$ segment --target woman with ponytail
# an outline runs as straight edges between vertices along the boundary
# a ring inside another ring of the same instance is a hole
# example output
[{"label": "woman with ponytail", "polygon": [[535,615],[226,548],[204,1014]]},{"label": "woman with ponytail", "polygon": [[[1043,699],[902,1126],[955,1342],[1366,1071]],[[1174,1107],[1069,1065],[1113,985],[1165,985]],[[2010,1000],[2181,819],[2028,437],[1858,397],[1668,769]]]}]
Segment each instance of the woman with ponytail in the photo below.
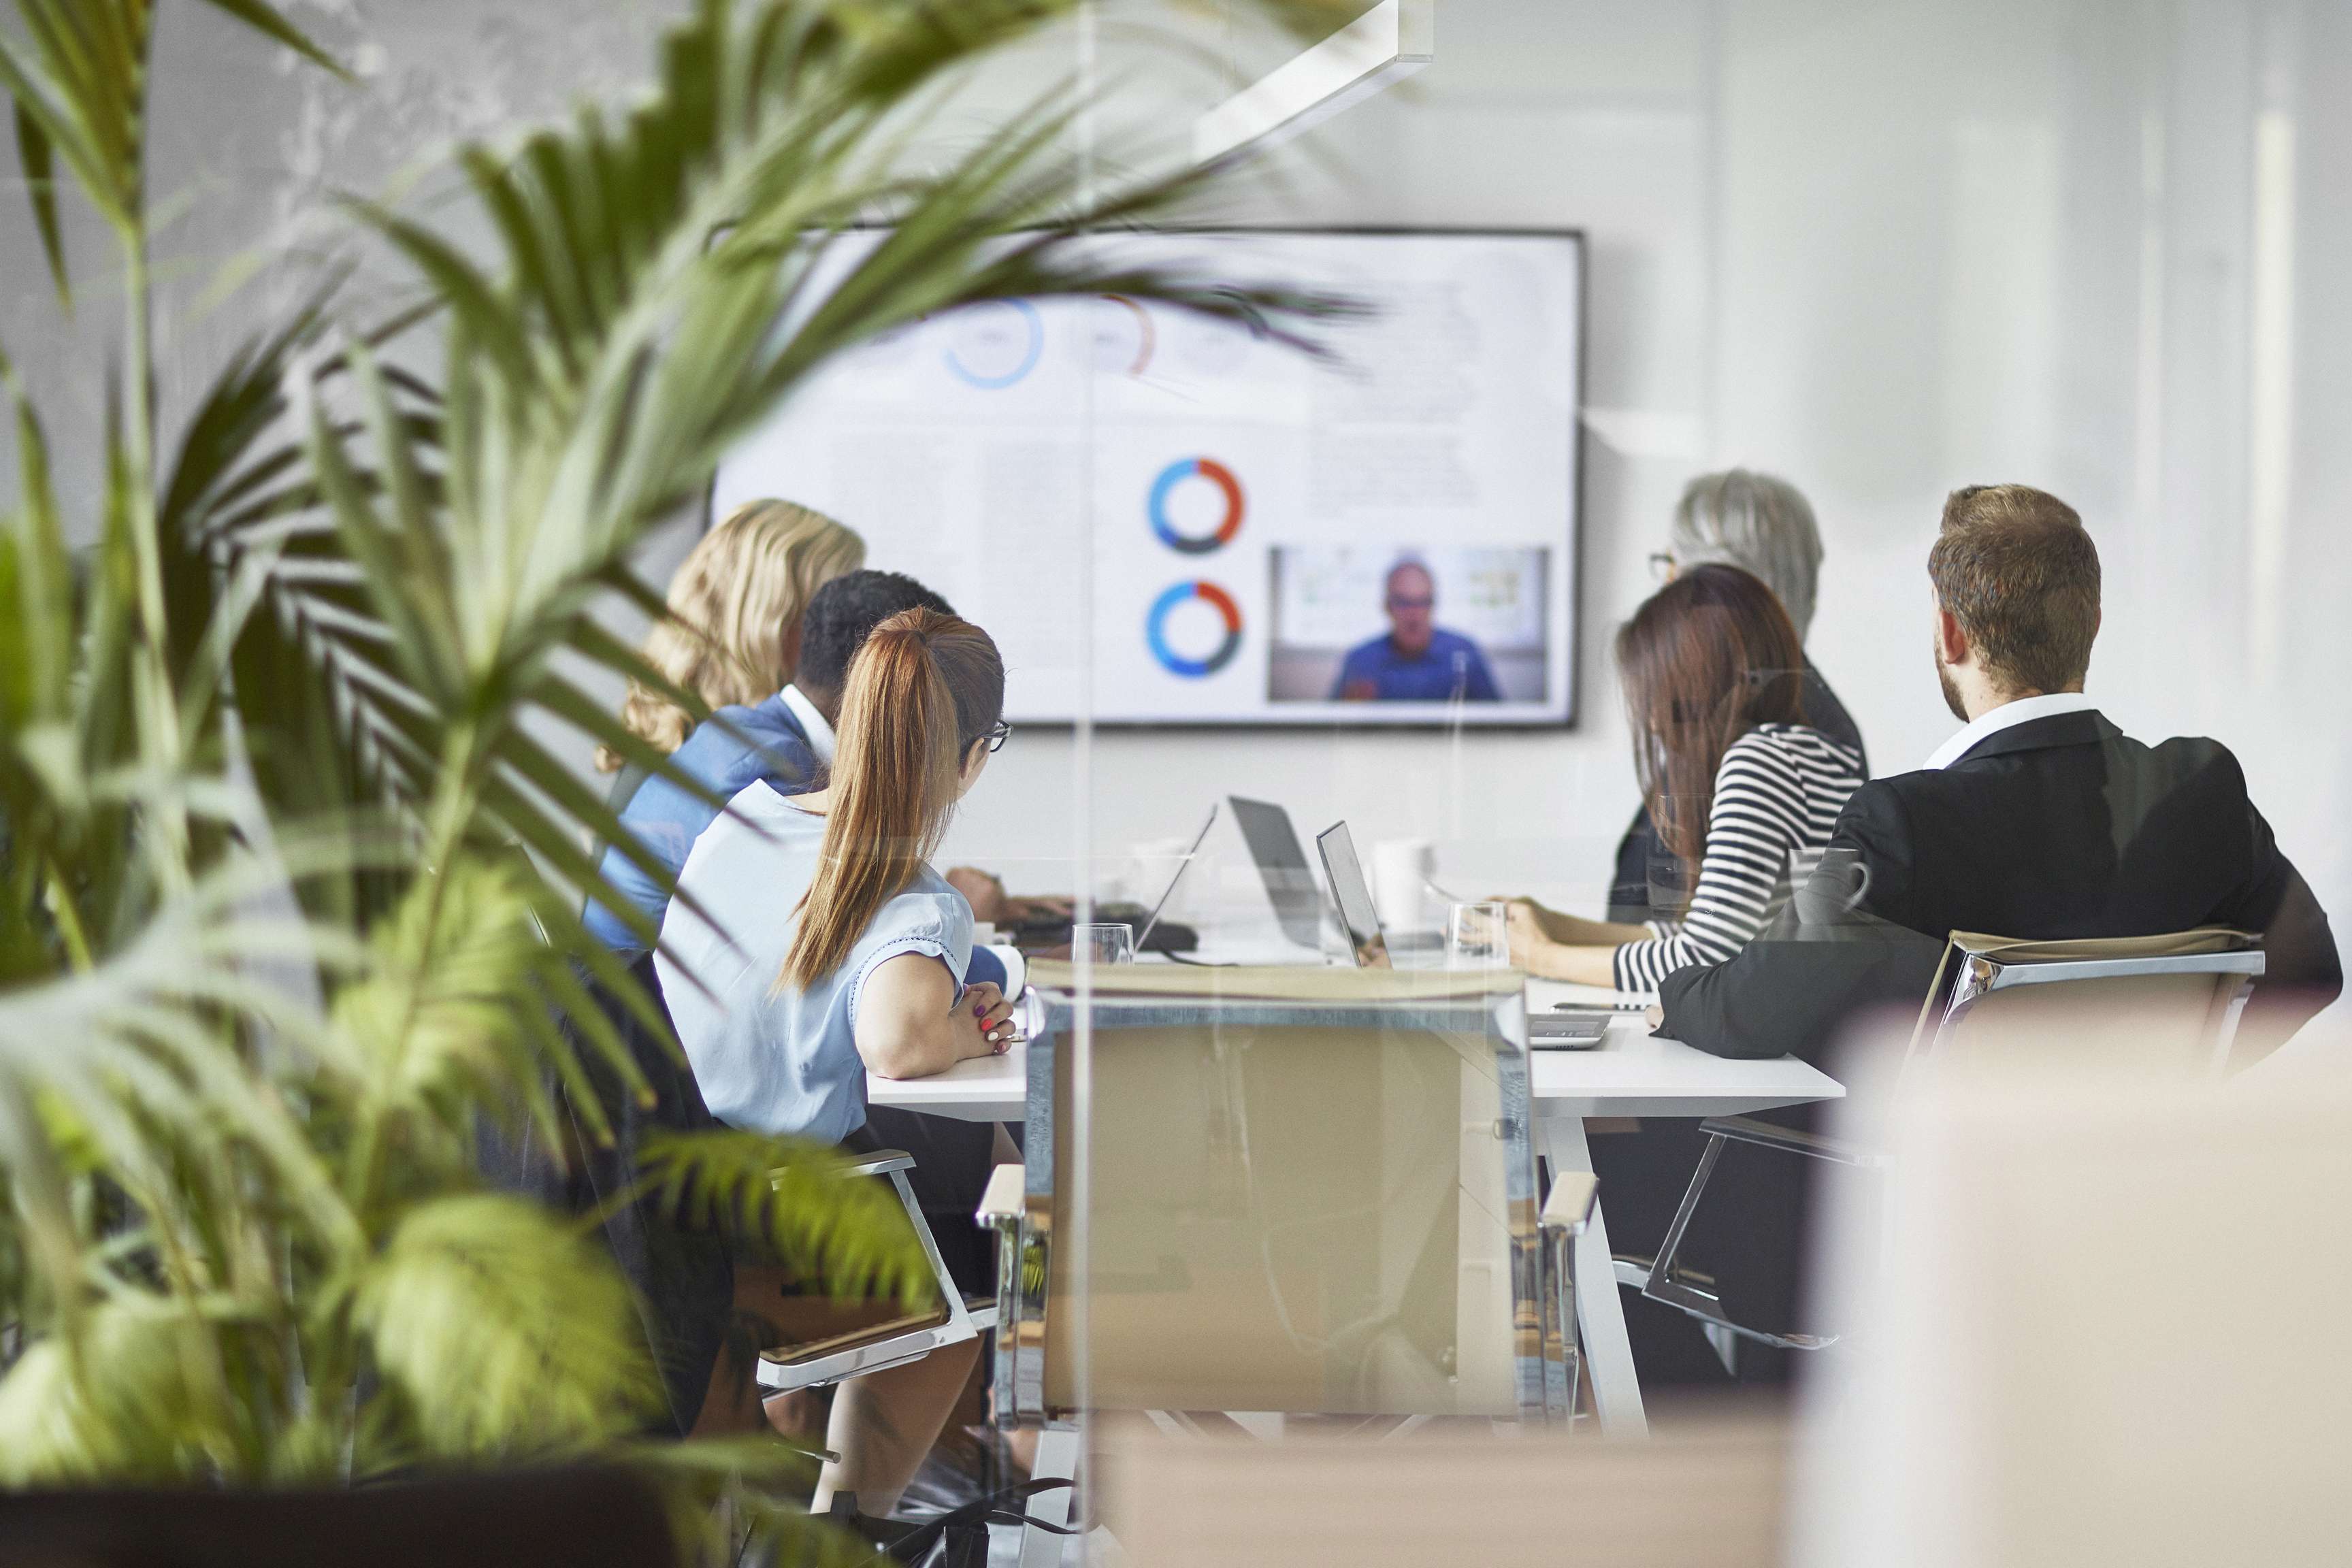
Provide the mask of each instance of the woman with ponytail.
[{"label": "woman with ponytail", "polygon": [[[916,1078],[1010,1048],[1010,1005],[992,983],[966,984],[974,921],[968,903],[929,863],[954,812],[1003,738],[1002,660],[985,632],[951,616],[916,608],[877,625],[850,664],[832,770],[822,789],[787,798],[764,781],[750,784],[692,847],[664,921],[656,963],[672,1016],[709,1111],[730,1125],[866,1148],[886,1143],[916,1152],[918,1194],[947,1194],[941,1213],[961,1205],[961,1230],[933,1226],[942,1243],[977,1232],[967,1223],[991,1163],[1018,1155],[981,1129],[977,1145],[917,1125],[935,1120],[866,1107],[865,1077]],[[885,1516],[929,1448],[969,1373],[974,1348],[966,1344],[845,1384],[835,1401],[828,1443],[843,1458],[822,1470],[814,1509],[823,1511],[835,1489],[855,1491],[860,1513]]]}]

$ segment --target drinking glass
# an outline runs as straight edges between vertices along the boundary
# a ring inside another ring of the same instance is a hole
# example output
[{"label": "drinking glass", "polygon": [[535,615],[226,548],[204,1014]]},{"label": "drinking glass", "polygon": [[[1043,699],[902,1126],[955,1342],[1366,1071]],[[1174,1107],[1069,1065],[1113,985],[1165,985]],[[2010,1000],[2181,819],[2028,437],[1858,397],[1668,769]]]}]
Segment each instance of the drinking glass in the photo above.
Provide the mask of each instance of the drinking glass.
[{"label": "drinking glass", "polygon": [[1073,926],[1073,960],[1080,963],[1108,964],[1132,963],[1135,959],[1134,928],[1129,923],[1081,923]]},{"label": "drinking glass", "polygon": [[1446,930],[1446,959],[1449,969],[1479,970],[1504,968],[1509,965],[1507,905],[1500,900],[1450,903]]}]

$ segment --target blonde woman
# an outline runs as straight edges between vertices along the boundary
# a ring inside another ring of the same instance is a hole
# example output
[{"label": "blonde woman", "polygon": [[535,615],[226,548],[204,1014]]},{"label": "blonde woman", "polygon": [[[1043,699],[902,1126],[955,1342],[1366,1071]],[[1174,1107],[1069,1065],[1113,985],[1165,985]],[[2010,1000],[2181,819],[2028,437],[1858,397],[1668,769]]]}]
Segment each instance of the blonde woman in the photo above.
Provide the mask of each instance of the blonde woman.
[{"label": "blonde woman", "polygon": [[[723,800],[756,778],[768,777],[788,790],[812,787],[831,747],[830,726],[794,682],[801,662],[804,613],[821,587],[862,566],[866,545],[856,533],[814,510],[786,501],[766,499],[742,504],[698,542],[673,578],[667,602],[674,619],[655,626],[643,647],[648,661],[678,685],[698,693],[719,716],[697,731],[683,708],[633,683],[622,710],[627,728],[672,756],[678,767]],[[676,875],[698,835],[718,813],[695,793],[631,766],[616,781],[609,801],[643,851]],[[606,881],[628,907],[617,910],[592,900],[584,915],[588,928],[618,952],[649,949],[667,902],[667,886],[637,858],[608,846],[601,866]],[[620,760],[600,750],[598,766],[612,772]]]},{"label": "blonde woman", "polygon": [[[642,649],[648,661],[673,683],[696,692],[709,707],[751,706],[775,695],[791,682],[799,658],[801,614],[818,586],[865,564],[866,546],[857,533],[811,508],[772,498],[745,502],[698,541],[671,580],[667,605],[674,619],[654,626]],[[665,752],[676,752],[694,726],[687,710],[633,681],[621,710],[626,727]],[[595,763],[602,772],[622,771],[622,758],[600,746]]]}]

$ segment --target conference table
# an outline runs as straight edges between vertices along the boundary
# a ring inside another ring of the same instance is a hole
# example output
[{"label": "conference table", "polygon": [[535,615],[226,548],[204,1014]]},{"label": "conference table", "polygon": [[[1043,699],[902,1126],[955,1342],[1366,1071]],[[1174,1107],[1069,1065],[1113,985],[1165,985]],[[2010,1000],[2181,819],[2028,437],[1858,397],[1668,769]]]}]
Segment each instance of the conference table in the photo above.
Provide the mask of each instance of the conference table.
[{"label": "conference table", "polygon": [[[1540,1050],[1530,1053],[1530,1077],[1543,1152],[1554,1172],[1592,1170],[1585,1122],[1590,1118],[1724,1116],[1841,1098],[1845,1090],[1835,1079],[1798,1059],[1738,1060],[1717,1058],[1651,1034],[1643,1014],[1628,1011],[1612,1019],[1602,1046],[1586,1050]],[[1605,1192],[1574,1252],[1577,1308],[1597,1415],[1604,1436],[1638,1438],[1646,1433],[1646,1420],[1613,1269],[1605,1218]],[[945,1073],[915,1079],[886,1079],[868,1074],[869,1102],[965,1120],[1019,1123],[1025,1117],[1026,1047],[1017,1044],[1003,1057],[963,1062]],[[1578,994],[1572,988],[1530,980],[1526,990],[1527,1009],[1538,1010]]]}]

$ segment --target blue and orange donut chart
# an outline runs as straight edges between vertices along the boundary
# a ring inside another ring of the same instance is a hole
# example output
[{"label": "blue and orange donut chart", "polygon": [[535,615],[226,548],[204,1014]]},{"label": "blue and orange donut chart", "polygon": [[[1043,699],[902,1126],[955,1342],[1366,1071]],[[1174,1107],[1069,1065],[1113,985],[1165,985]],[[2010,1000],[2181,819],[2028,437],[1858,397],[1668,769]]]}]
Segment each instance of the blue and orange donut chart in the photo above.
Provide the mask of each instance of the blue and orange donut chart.
[{"label": "blue and orange donut chart", "polygon": [[[1205,679],[1224,668],[1239,650],[1242,638],[1242,618],[1239,607],[1226,589],[1204,579],[1177,583],[1162,592],[1151,605],[1146,619],[1146,637],[1154,658],[1173,675],[1188,679]],[[1166,637],[1166,624],[1174,610],[1197,598],[1218,611],[1224,624],[1224,636],[1217,647],[1202,658],[1186,658],[1172,649]]]},{"label": "blue and orange donut chart", "polygon": [[[1163,543],[1183,554],[1204,554],[1222,548],[1234,538],[1244,522],[1246,508],[1243,488],[1234,474],[1220,462],[1203,456],[1176,458],[1161,469],[1151,483],[1147,513],[1154,531]],[[1223,495],[1223,515],[1218,526],[1207,534],[1191,535],[1180,531],[1169,515],[1168,500],[1178,486],[1196,477],[1215,486]]]}]

